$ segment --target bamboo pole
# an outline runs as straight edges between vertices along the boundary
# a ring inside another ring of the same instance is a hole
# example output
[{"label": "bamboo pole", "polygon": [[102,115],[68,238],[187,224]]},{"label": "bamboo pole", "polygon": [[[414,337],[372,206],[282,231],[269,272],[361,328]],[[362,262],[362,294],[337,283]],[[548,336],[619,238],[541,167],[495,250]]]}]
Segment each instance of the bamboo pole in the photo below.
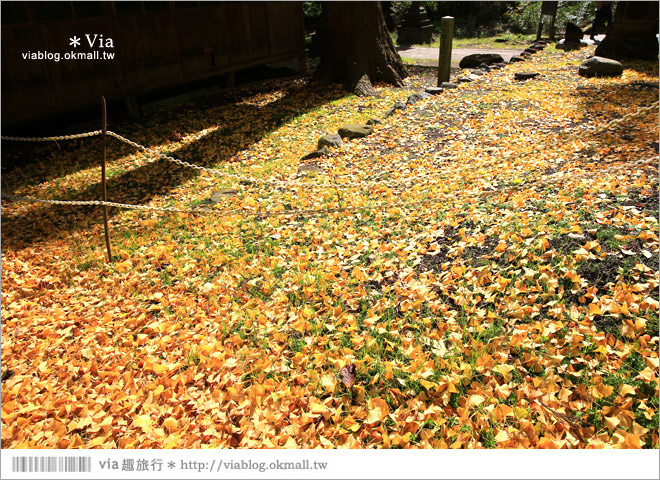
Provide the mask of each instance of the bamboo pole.
[{"label": "bamboo pole", "polygon": [[[107,111],[105,98],[102,95],[101,99],[102,109],[102,121],[103,143],[102,181],[102,191],[103,201],[107,203],[106,173],[107,143]],[[108,209],[107,205],[103,205],[104,228],[105,232],[105,241],[107,250],[108,260],[112,264],[112,255],[109,235],[108,214]]]}]

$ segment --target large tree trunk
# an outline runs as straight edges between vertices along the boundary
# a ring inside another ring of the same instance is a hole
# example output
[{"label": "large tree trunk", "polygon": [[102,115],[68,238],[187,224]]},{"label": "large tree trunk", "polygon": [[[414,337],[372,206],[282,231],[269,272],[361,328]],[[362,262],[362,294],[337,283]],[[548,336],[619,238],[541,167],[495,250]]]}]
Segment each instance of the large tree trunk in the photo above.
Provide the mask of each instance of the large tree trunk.
[{"label": "large tree trunk", "polygon": [[626,1],[618,2],[612,25],[608,29],[605,38],[595,51],[596,55],[618,60],[632,59],[657,60],[659,51],[658,42],[656,35],[658,27],[658,19],[659,7],[657,1]]},{"label": "large tree trunk", "polygon": [[326,33],[325,50],[313,80],[325,83],[342,82],[348,90],[358,95],[377,95],[372,83],[382,81],[398,87],[404,86],[402,80],[407,77],[408,73],[395,49],[387,29],[381,7],[379,2],[328,2],[323,4],[326,17]]}]

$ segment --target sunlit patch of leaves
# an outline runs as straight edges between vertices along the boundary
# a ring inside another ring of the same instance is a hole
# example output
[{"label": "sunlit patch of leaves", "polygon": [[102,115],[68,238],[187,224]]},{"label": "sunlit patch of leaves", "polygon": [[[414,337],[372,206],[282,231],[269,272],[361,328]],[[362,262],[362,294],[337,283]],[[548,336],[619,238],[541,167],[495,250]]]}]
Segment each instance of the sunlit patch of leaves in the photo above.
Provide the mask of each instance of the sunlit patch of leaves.
[{"label": "sunlit patch of leaves", "polygon": [[[3,202],[2,301],[2,446],[64,448],[334,447],[437,448],[658,448],[658,265],[657,164],[639,168],[630,162],[657,155],[658,113],[632,120],[625,128],[593,135],[590,129],[657,101],[657,89],[638,85],[657,84],[657,67],[633,63],[620,79],[584,79],[576,74],[585,53],[538,54],[524,66],[514,65],[395,113],[365,139],[350,141],[320,161],[340,182],[375,177],[396,181],[418,177],[402,187],[319,189],[312,185],[275,187],[192,173],[163,161],[153,162],[121,144],[111,143],[111,199],[161,206],[262,211],[364,205],[442,195],[441,200],[425,208],[369,210],[361,213],[279,217],[259,216],[170,215],[110,209],[114,263],[106,263],[100,211]],[[310,91],[297,79],[236,92],[225,102],[156,114],[119,132],[158,150],[242,176],[281,180],[295,178],[300,158],[315,148],[318,137],[348,123],[380,117],[395,103],[435,81],[427,70],[419,70],[402,90],[380,85],[377,98],[347,97],[337,88]],[[43,161],[2,174],[3,190],[16,194],[58,198],[96,198],[99,167],[82,159],[99,157],[99,144],[75,142],[75,146],[42,151]],[[544,76],[525,85],[514,81],[512,72],[531,66]],[[238,192],[215,206],[207,201],[215,191],[230,188]],[[614,174],[606,169],[612,165],[634,165]]]}]

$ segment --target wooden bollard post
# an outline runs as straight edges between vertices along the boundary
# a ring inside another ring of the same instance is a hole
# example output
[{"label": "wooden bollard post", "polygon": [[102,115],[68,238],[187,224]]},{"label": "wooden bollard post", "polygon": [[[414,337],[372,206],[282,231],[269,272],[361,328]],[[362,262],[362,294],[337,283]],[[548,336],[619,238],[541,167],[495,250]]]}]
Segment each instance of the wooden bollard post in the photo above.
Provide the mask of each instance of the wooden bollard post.
[{"label": "wooden bollard post", "polygon": [[[102,191],[103,201],[107,203],[106,174],[107,139],[107,116],[106,101],[104,97],[101,97],[102,111],[102,124],[103,146],[102,179]],[[107,250],[108,260],[112,264],[112,255],[109,235],[108,214],[108,209],[107,205],[103,205],[103,215],[104,221],[105,241]]]},{"label": "wooden bollard post", "polygon": [[441,26],[439,52],[438,81],[438,87],[444,82],[448,82],[450,78],[451,59],[453,36],[454,22],[454,18],[449,16],[441,18]]}]

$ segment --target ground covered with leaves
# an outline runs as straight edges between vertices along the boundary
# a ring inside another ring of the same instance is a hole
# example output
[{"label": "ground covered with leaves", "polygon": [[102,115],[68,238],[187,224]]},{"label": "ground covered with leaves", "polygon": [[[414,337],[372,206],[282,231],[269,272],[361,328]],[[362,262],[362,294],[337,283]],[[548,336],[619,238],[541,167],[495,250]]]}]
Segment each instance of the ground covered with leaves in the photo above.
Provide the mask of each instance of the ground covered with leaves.
[{"label": "ground covered with leaves", "polygon": [[[566,54],[544,53],[395,112],[365,138],[350,141],[315,161],[321,172],[299,176],[300,158],[316,149],[317,138],[348,123],[382,117],[395,101],[434,83],[435,70],[417,69],[402,90],[380,85],[378,98],[355,98],[337,88],[309,89],[302,80],[283,81],[235,92],[223,100],[149,115],[139,123],[110,125],[110,129],[153,149],[218,171],[211,174],[153,158],[115,139],[109,140],[109,199],[123,203],[199,210],[194,214],[110,208],[113,263],[106,262],[100,208],[36,204],[2,199],[2,447],[161,448],[247,447],[456,448],[658,448],[658,111],[652,108],[609,127],[610,122],[658,101],[658,64],[628,63],[622,78],[579,78],[578,65],[593,49]],[[52,199],[99,199],[101,141],[95,138],[4,151],[7,157],[33,155],[39,162],[2,174],[2,193]],[[518,71],[538,71],[541,76],[523,83],[512,78]]]}]

